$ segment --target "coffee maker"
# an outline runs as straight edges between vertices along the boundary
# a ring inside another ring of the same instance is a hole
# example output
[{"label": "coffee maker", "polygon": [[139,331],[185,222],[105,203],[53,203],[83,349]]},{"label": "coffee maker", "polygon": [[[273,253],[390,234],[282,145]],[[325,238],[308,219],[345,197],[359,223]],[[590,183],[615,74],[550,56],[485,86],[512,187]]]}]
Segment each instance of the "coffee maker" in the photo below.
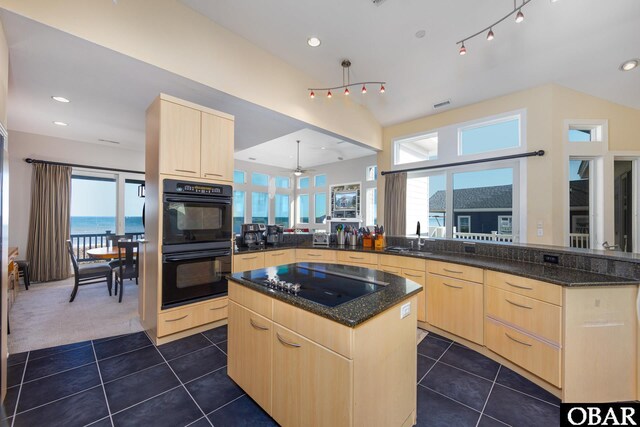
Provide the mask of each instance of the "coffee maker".
[{"label": "coffee maker", "polygon": [[255,249],[264,247],[265,243],[265,232],[266,228],[264,224],[242,224],[241,229],[241,233],[239,239],[237,243],[239,247],[246,247]]},{"label": "coffee maker", "polygon": [[283,243],[283,234],[284,228],[279,225],[267,225],[266,230],[266,244],[269,245],[276,246]]}]

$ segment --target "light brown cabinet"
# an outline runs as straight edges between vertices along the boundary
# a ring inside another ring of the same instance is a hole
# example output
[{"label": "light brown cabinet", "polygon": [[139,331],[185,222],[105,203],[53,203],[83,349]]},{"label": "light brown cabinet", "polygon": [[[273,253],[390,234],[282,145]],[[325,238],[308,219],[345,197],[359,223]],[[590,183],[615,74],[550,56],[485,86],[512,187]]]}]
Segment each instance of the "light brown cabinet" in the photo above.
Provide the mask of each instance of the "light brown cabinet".
[{"label": "light brown cabinet", "polygon": [[199,303],[191,304],[178,308],[161,311],[158,316],[157,336],[162,337],[227,318],[227,311],[228,299],[225,297]]},{"label": "light brown cabinet", "polygon": [[405,278],[413,281],[419,284],[423,287],[423,292],[417,295],[418,301],[418,310],[417,317],[419,322],[427,322],[426,313],[426,261],[424,260],[408,257],[385,255],[379,255],[379,269],[386,272],[399,275]]},{"label": "light brown cabinet", "polygon": [[331,250],[317,249],[296,249],[296,262],[312,262],[335,263],[336,261],[336,251]]},{"label": "light brown cabinet", "polygon": [[233,272],[240,272],[264,268],[265,266],[265,252],[250,252],[252,253],[240,254],[235,254],[233,257]]},{"label": "light brown cabinet", "polygon": [[269,251],[265,252],[265,256],[264,267],[268,267],[287,264],[294,263],[296,262],[295,257],[295,249],[282,249],[284,250]]},{"label": "light brown cabinet", "polygon": [[163,174],[202,178],[221,181],[232,181],[233,173],[234,123],[233,117],[223,113],[215,114],[205,111],[187,102],[163,96],[160,105],[160,128],[159,159],[160,163],[159,172]]}]

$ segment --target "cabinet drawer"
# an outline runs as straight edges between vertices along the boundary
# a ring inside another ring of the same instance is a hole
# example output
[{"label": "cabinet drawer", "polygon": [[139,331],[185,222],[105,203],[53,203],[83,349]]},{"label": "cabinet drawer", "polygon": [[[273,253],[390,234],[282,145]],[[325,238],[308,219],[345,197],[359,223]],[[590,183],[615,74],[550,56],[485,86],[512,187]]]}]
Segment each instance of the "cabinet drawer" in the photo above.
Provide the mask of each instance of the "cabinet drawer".
[{"label": "cabinet drawer", "polygon": [[238,284],[231,280],[228,287],[228,296],[230,300],[259,314],[271,320],[273,316],[273,302],[272,298]]},{"label": "cabinet drawer", "polygon": [[561,306],[562,304],[562,287],[560,286],[504,273],[487,270],[487,276],[486,284],[522,295],[527,296]]},{"label": "cabinet drawer", "polygon": [[439,328],[479,344],[483,344],[483,288],[480,284],[431,274],[427,274],[427,322]]},{"label": "cabinet drawer", "polygon": [[273,321],[305,337],[350,359],[352,354],[352,329],[346,326],[337,323],[304,310],[277,300],[273,300]]},{"label": "cabinet drawer", "polygon": [[294,263],[295,261],[295,249],[288,249],[290,250],[269,251],[264,253],[265,259],[264,266],[267,267],[280,265]]},{"label": "cabinet drawer", "polygon": [[161,337],[186,330],[212,322],[223,319],[227,317],[227,311],[228,299],[224,297],[202,303],[195,304],[165,312],[158,313],[158,336]]},{"label": "cabinet drawer", "polygon": [[376,254],[360,252],[338,251],[337,254],[337,260],[340,262],[345,262],[349,263],[362,264],[377,265],[378,261],[377,257],[378,255]]},{"label": "cabinet drawer", "polygon": [[228,314],[228,306],[229,300],[225,296],[224,298],[219,298],[206,303],[201,305],[203,325],[204,324],[212,322],[227,318]]},{"label": "cabinet drawer", "polygon": [[418,270],[425,271],[426,267],[426,260],[409,257],[403,256],[386,255],[381,254],[379,257],[379,265],[387,267],[397,267],[407,269]]},{"label": "cabinet drawer", "polygon": [[561,345],[561,321],[562,311],[561,307],[514,293],[490,286],[485,286],[486,304],[486,314],[493,317],[522,328],[534,335],[550,341],[558,345]]},{"label": "cabinet drawer", "polygon": [[561,353],[558,348],[542,342],[491,319],[487,318],[485,322],[485,343],[487,347],[493,351],[557,387],[561,387],[560,373]]},{"label": "cabinet drawer", "polygon": [[479,283],[483,283],[483,270],[479,268],[450,263],[435,261],[429,261],[427,264],[427,271],[430,273],[446,276]]},{"label": "cabinet drawer", "polygon": [[259,253],[255,252],[254,253],[242,254],[237,254],[233,256],[233,272],[240,272],[257,269],[264,268],[265,264],[265,255],[263,251]]},{"label": "cabinet drawer", "polygon": [[316,249],[296,249],[296,261],[322,262],[327,261],[331,262],[335,262],[336,258],[335,251],[330,250]]},{"label": "cabinet drawer", "polygon": [[417,317],[418,321],[425,322],[426,320],[426,298],[425,294],[426,278],[426,274],[424,270],[414,270],[403,268],[401,271],[401,276],[413,281],[419,284],[423,287],[423,291],[417,295],[418,302],[417,307]]},{"label": "cabinet drawer", "polygon": [[379,270],[389,273],[400,275],[401,275],[402,269],[399,267],[395,267],[391,266],[381,265],[380,267],[379,265]]}]

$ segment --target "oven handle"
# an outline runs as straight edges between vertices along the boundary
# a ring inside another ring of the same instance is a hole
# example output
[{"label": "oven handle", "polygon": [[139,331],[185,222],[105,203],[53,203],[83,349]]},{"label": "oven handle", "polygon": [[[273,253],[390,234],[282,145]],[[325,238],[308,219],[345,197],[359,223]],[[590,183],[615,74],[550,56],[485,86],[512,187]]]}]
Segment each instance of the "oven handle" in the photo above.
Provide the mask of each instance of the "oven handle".
[{"label": "oven handle", "polygon": [[230,197],[210,196],[170,196],[164,195],[164,202],[189,202],[219,204],[226,204],[230,205],[232,202]]},{"label": "oven handle", "polygon": [[163,258],[163,262],[176,262],[180,261],[206,258],[226,256],[230,256],[231,252],[227,250],[223,250],[219,251],[202,251],[171,255],[170,256],[166,255]]}]

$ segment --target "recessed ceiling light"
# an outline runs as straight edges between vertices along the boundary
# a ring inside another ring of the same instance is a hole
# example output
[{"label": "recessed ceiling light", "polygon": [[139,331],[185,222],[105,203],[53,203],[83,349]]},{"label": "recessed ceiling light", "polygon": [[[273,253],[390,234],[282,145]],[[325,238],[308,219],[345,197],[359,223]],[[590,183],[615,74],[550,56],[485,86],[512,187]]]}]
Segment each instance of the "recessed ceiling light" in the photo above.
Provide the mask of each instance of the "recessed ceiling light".
[{"label": "recessed ceiling light", "polygon": [[415,33],[415,37],[417,38],[421,38],[425,37],[426,33],[427,32],[423,29],[421,30],[420,30]]},{"label": "recessed ceiling light", "polygon": [[640,59],[633,59],[626,61],[620,65],[619,69],[622,71],[628,71],[632,70],[636,68],[640,65]]},{"label": "recessed ceiling light", "polygon": [[318,38],[314,36],[315,37],[309,37],[307,41],[308,45],[312,47],[317,47],[321,45],[321,40]]},{"label": "recessed ceiling light", "polygon": [[52,96],[51,98],[56,101],[63,103],[69,103],[70,101],[70,100],[64,97],[60,96]]},{"label": "recessed ceiling light", "polygon": [[60,121],[53,121],[53,124],[60,126],[68,126],[68,124],[64,122]]},{"label": "recessed ceiling light", "polygon": [[321,150],[326,150],[326,147],[321,147]]}]

